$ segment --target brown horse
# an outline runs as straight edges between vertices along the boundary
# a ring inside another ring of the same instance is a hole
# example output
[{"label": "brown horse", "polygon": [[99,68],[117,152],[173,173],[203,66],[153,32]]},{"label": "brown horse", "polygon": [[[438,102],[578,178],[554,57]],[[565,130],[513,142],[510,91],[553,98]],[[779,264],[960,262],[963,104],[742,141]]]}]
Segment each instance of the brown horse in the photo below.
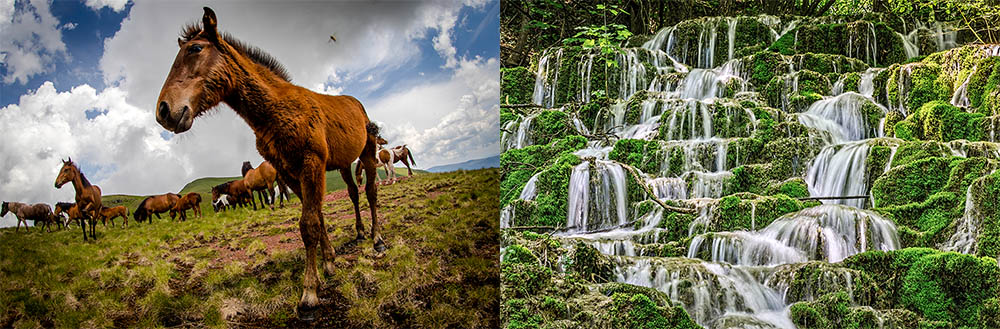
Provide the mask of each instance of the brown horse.
[{"label": "brown horse", "polygon": [[311,320],[319,300],[316,293],[319,284],[316,271],[316,257],[319,250],[324,260],[324,268],[329,274],[334,272],[334,254],[322,214],[322,202],[325,192],[325,171],[338,169],[345,181],[356,215],[356,228],[359,239],[363,237],[358,191],[350,172],[351,163],[360,157],[369,180],[365,190],[371,214],[373,246],[378,253],[386,248],[381,236],[376,214],[375,157],[375,139],[379,127],[370,121],[361,103],[353,97],[323,95],[292,84],[286,70],[272,57],[261,51],[217,30],[217,17],[211,9],[205,7],[201,25],[186,26],[178,43],[180,48],[158,98],[155,110],[157,121],[164,128],[175,133],[188,131],[196,118],[223,101],[243,118],[254,131],[259,153],[275,166],[280,176],[302,200],[302,214],[299,222],[306,253],[303,293],[298,306],[298,315],[303,320]]},{"label": "brown horse", "polygon": [[174,207],[171,211],[171,220],[175,218],[176,213],[179,213],[182,221],[186,221],[186,210],[191,209],[196,217],[201,217],[201,212],[200,203],[202,199],[201,195],[195,192],[191,192],[178,199]]},{"label": "brown horse", "polygon": [[[53,220],[51,208],[48,204],[41,203],[30,205],[17,202],[5,202],[0,205],[0,217],[4,216],[9,212],[13,213],[18,220],[17,228],[15,230],[16,233],[19,229],[21,224],[23,221],[27,231],[30,232],[27,220],[34,220],[36,227],[38,223],[45,223],[45,227],[48,228],[48,222]],[[51,232],[50,228],[48,231]]]},{"label": "brown horse", "polygon": [[213,187],[211,191],[213,198],[213,204],[224,194],[230,196],[230,201],[234,206],[238,205],[242,207],[252,203],[253,198],[249,190],[244,183],[243,178],[238,180],[230,181]]},{"label": "brown horse", "polygon": [[179,194],[173,193],[167,193],[161,195],[151,196],[142,200],[137,208],[134,212],[134,218],[136,222],[141,222],[148,219],[149,223],[152,223],[152,215],[156,215],[157,219],[161,219],[160,214],[166,212],[171,211],[181,197]]},{"label": "brown horse", "polygon": [[[90,183],[70,158],[69,160],[63,161],[63,165],[55,181],[55,187],[58,189],[66,183],[71,181],[75,191],[75,197],[76,203],[80,208],[82,214],[89,220],[91,227],[91,237],[96,241],[96,223],[100,215],[100,211],[102,207],[101,194],[101,189],[97,186]],[[81,225],[84,235],[84,242],[87,238],[86,227],[84,221],[81,221]]]},{"label": "brown horse", "polygon": [[251,197],[255,191],[260,198],[262,209],[265,204],[271,204],[273,209],[273,186],[277,176],[277,173],[273,166],[267,161],[262,162],[257,168],[253,168],[249,161],[245,161],[242,170],[246,187],[250,190]]},{"label": "brown horse", "polygon": [[106,226],[106,222],[109,221],[112,223],[112,228],[114,225],[114,218],[120,217],[124,218],[123,219],[122,229],[127,226],[129,211],[125,206],[117,206],[113,207],[102,207],[101,214],[102,225]]}]

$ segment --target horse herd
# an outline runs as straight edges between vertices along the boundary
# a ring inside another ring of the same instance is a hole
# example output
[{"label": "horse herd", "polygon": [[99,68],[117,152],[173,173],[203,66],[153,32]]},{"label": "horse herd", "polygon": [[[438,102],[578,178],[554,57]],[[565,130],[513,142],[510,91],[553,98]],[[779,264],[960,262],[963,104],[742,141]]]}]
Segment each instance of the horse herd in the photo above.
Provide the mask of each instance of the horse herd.
[{"label": "horse herd", "polygon": [[[172,221],[179,217],[182,222],[187,219],[187,210],[192,210],[195,217],[201,217],[201,206],[202,197],[199,193],[191,192],[186,194],[168,193],[146,197],[139,204],[133,213],[124,206],[105,207],[100,202],[101,188],[90,183],[71,159],[65,161],[55,184],[57,189],[68,182],[72,182],[75,190],[83,195],[77,197],[77,202],[56,202],[54,209],[45,203],[27,204],[16,202],[2,202],[1,218],[9,212],[14,214],[18,220],[15,232],[19,230],[22,222],[29,231],[27,220],[32,220],[48,232],[52,232],[50,225],[56,225],[57,229],[67,228],[71,221],[78,221],[84,232],[84,240],[88,239],[85,220],[90,222],[92,238],[96,239],[96,224],[98,220],[106,228],[109,221],[114,228],[116,218],[122,217],[122,228],[128,227],[129,215],[137,222],[147,221],[151,224],[153,214],[159,219],[161,214],[169,212]],[[240,207],[251,207],[257,211],[258,199],[262,209],[269,204],[273,211],[276,200],[282,208],[285,200],[289,200],[289,188],[280,180],[274,167],[266,160],[255,169],[249,161],[244,161],[241,169],[243,178],[226,182],[215,186],[211,189],[213,210],[217,212]],[[385,168],[387,177],[383,180],[376,175],[379,184],[390,184],[396,181],[393,162],[403,162],[408,170],[408,175],[412,176],[411,164],[415,164],[411,151],[404,144],[390,149],[382,146],[389,143],[379,135],[377,139],[377,165]],[[362,184],[361,167],[359,164],[356,174],[358,184]],[[79,204],[85,204],[84,208],[80,208]]]}]

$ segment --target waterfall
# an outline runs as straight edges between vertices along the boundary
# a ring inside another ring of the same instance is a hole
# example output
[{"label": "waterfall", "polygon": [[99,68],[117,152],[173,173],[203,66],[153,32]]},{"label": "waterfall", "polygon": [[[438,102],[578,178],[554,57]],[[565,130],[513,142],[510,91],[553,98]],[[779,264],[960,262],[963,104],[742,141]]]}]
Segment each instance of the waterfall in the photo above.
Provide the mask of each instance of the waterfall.
[{"label": "waterfall", "polygon": [[[538,114],[537,112],[526,117],[519,117],[519,119],[508,122],[504,127],[504,131],[501,135],[501,143],[504,151],[512,149],[517,149],[529,146],[533,143],[530,135],[531,123]],[[514,134],[508,133],[508,131],[514,131]]]},{"label": "waterfall", "polygon": [[889,221],[872,212],[840,205],[821,205],[780,217],[766,227],[756,232],[718,232],[699,235],[692,240],[688,254],[688,258],[701,258],[715,262],[722,262],[736,265],[759,266],[771,266],[803,262],[810,260],[824,260],[831,263],[840,261],[849,256],[869,250],[896,250],[900,245],[895,225]]},{"label": "waterfall", "polygon": [[[869,146],[865,141],[851,143],[826,146],[820,152],[814,160],[807,173],[806,180],[810,195],[827,197],[846,196],[855,196],[867,194],[866,173],[866,163]],[[863,207],[865,199],[846,199],[844,200],[822,200],[827,204],[841,204],[859,208]]]},{"label": "waterfall", "polygon": [[[840,95],[823,99],[812,104],[804,114],[799,116],[799,122],[808,127],[830,132],[836,142],[855,141],[875,136],[873,128],[868,126],[863,115],[862,107],[866,105],[875,106],[885,114],[887,110],[861,94],[851,92],[847,92]],[[822,119],[828,120],[832,125]]]},{"label": "waterfall", "polygon": [[626,182],[624,170],[618,163],[601,160],[583,161],[575,167],[571,175],[569,188],[570,196],[568,207],[568,218],[567,227],[571,228],[571,232],[584,232],[590,230],[608,228],[628,224],[627,207]]},{"label": "waterfall", "polygon": [[908,59],[909,58],[913,58],[919,56],[919,47],[915,44],[917,41],[917,30],[915,30],[904,36],[904,35],[898,32],[895,32],[902,42],[904,47],[904,51]]},{"label": "waterfall", "polygon": [[965,207],[963,215],[959,220],[956,232],[950,237],[948,241],[944,242],[939,248],[947,251],[954,251],[967,254],[975,254],[978,248],[976,238],[979,234],[979,229],[980,223],[983,217],[980,210],[977,205],[983,201],[976,200],[972,190],[978,185],[975,181],[967,190],[965,202]]},{"label": "waterfall", "polygon": [[550,108],[555,105],[556,91],[558,84],[559,66],[563,52],[563,48],[551,48],[544,51],[539,61],[538,69],[533,94],[533,103]]},{"label": "waterfall", "polygon": [[874,91],[874,77],[885,68],[869,68],[861,74],[858,87],[860,88],[858,92],[868,98],[872,98]]}]

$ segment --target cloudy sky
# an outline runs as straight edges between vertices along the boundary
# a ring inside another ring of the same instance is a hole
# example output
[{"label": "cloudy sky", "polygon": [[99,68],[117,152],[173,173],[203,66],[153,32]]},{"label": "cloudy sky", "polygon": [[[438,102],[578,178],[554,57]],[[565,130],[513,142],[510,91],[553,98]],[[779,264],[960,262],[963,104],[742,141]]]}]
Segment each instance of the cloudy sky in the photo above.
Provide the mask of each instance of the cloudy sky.
[{"label": "cloudy sky", "polygon": [[[199,22],[205,5],[215,9],[220,29],[271,54],[287,67],[294,83],[321,93],[353,95],[365,105],[370,118],[383,126],[383,135],[393,145],[408,144],[421,168],[497,155],[499,138],[499,1],[487,0],[408,2],[237,1],[164,1],[88,0],[82,1],[0,0],[0,199],[24,202],[72,201],[74,191],[69,185],[57,190],[52,186],[63,158],[72,157],[92,182],[101,186],[105,194],[154,194],[177,191],[192,179],[209,176],[238,176],[242,161],[262,162],[255,148],[254,136],[248,126],[225,106],[197,120],[191,130],[176,136],[156,124],[153,109],[160,89],[178,49],[176,40],[184,23]],[[12,214],[0,220],[0,226],[15,225]],[[335,35],[338,42],[329,42],[329,35]]]}]

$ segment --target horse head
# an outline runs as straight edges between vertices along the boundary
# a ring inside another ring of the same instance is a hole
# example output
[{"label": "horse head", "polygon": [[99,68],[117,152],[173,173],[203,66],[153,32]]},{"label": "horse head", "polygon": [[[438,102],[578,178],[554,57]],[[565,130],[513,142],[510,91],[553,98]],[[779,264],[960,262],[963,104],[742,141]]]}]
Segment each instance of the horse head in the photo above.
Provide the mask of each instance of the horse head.
[{"label": "horse head", "polygon": [[249,161],[244,161],[241,169],[242,175],[243,176],[245,177],[248,171],[253,169],[253,167]]},{"label": "horse head", "polygon": [[377,144],[382,145],[388,144],[387,140],[386,140],[381,136],[377,136],[376,139]]},{"label": "horse head", "polygon": [[188,130],[197,116],[217,105],[228,90],[219,90],[226,87],[226,83],[220,83],[225,77],[226,55],[233,51],[226,42],[221,41],[222,37],[217,30],[217,21],[215,12],[205,6],[201,26],[191,25],[185,28],[183,38],[178,39],[179,50],[157,100],[156,118],[158,123],[166,129],[175,133],[180,133]]},{"label": "horse head", "polygon": [[54,184],[55,188],[60,188],[66,183],[71,181],[76,178],[76,175],[79,175],[79,171],[76,167],[76,165],[72,162],[71,157],[66,160],[62,161],[63,165],[59,172]]},{"label": "horse head", "polygon": [[0,217],[2,217],[6,215],[9,211],[9,205],[7,201],[3,201],[5,202],[2,202],[2,209],[0,209]]}]

